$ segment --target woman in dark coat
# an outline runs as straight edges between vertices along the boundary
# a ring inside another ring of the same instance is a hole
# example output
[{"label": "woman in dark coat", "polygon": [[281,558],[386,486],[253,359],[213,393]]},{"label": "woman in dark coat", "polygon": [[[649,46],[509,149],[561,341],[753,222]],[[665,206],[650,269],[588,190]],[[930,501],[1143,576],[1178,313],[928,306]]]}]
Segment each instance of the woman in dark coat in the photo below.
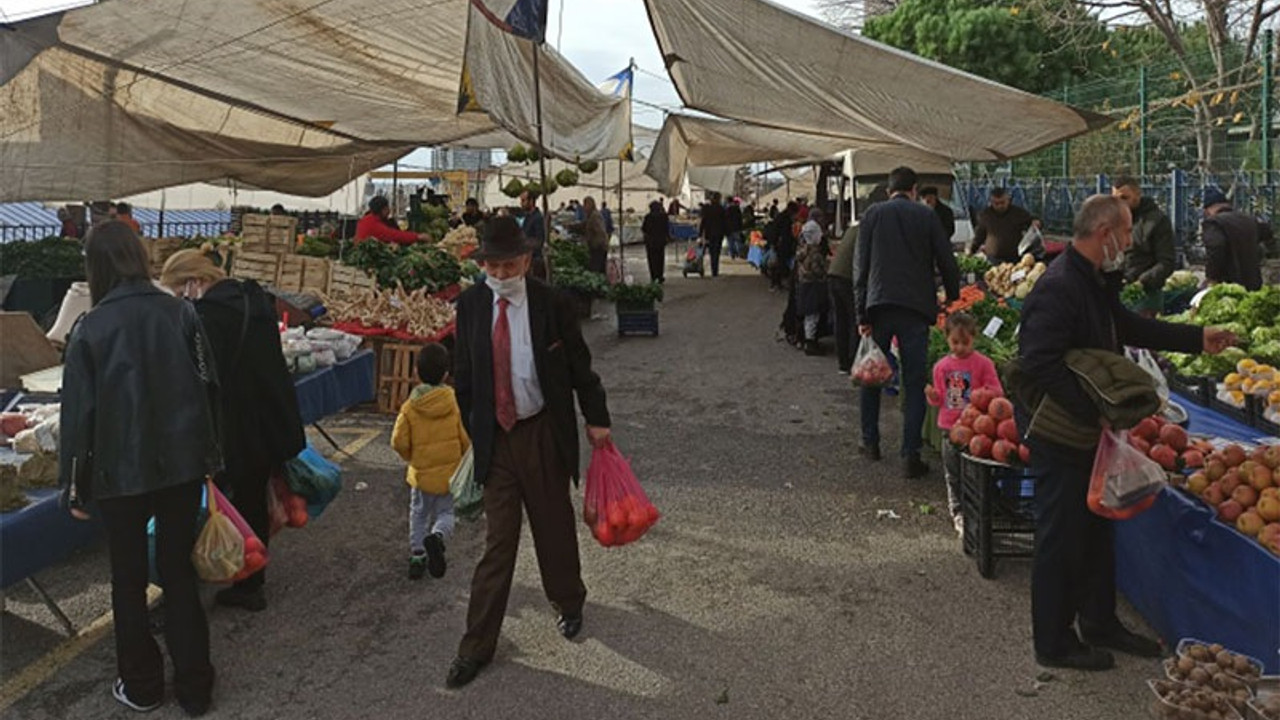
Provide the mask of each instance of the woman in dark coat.
[{"label": "woman in dark coat", "polygon": [[151,285],[148,253],[134,231],[122,221],[108,221],[90,231],[86,244],[86,268],[93,307],[72,330],[66,350],[60,422],[60,479],[63,503],[78,519],[87,519],[91,500],[101,516],[108,539],[118,674],[113,689],[115,700],[136,711],[159,708],[165,693],[165,660],[149,630],[146,593],[149,575],[147,524],[152,516],[156,521],[156,562],[165,590],[165,639],[174,667],[174,692],[180,705],[189,716],[203,715],[210,707],[215,674],[209,658],[209,634],[191,555],[195,542],[203,481],[222,466],[209,396],[215,379],[214,360],[194,309]]},{"label": "woman in dark coat", "polygon": [[645,244],[649,271],[651,280],[661,283],[665,282],[665,255],[666,247],[670,239],[670,225],[669,218],[660,202],[654,201],[649,204],[649,212],[642,223],[642,232]]},{"label": "woman in dark coat", "polygon": [[[160,281],[177,295],[192,299],[208,334],[217,364],[220,391],[218,406],[222,423],[226,468],[218,483],[229,491],[230,499],[264,544],[268,542],[270,525],[267,500],[270,473],[306,448],[294,386],[283,357],[274,304],[257,282],[231,279],[208,257],[195,249],[177,252],[166,264]],[[265,609],[265,569],[215,594],[217,603],[257,611]]]}]

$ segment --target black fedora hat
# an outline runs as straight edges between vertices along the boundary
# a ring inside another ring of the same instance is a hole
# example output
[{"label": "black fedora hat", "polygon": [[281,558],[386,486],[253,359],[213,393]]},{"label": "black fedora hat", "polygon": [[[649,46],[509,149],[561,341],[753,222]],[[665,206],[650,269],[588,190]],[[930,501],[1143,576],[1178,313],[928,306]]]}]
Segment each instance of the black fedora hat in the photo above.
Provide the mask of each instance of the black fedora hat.
[{"label": "black fedora hat", "polygon": [[498,216],[487,220],[484,224],[483,235],[478,249],[471,257],[478,261],[502,260],[511,259],[535,251],[536,243],[525,236],[521,228],[514,218],[507,216]]}]

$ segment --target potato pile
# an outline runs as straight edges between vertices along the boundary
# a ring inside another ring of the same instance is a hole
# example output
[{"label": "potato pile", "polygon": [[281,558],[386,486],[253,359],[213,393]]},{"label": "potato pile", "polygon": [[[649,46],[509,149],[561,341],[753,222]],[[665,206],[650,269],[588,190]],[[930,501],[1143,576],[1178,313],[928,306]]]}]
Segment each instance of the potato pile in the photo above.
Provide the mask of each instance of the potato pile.
[{"label": "potato pile", "polygon": [[1026,253],[1017,264],[1006,263],[990,268],[984,275],[984,280],[991,291],[1005,298],[1014,297],[1018,299],[1025,299],[1038,280],[1048,268],[1043,262],[1036,262],[1032,255]]},{"label": "potato pile", "polygon": [[1152,701],[1152,717],[1174,720],[1239,720],[1242,716],[1223,696],[1201,689],[1196,689],[1179,682],[1156,680],[1148,683],[1159,698]]},{"label": "potato pile", "polygon": [[1261,669],[1256,662],[1247,657],[1230,651],[1219,644],[1207,644],[1184,641],[1179,647],[1178,656],[1165,661],[1165,667],[1168,678],[1184,685],[1190,690],[1211,693],[1229,703],[1235,710],[1243,712],[1247,702],[1253,698],[1253,689],[1261,674]]},{"label": "potato pile", "polygon": [[1254,712],[1255,716],[1262,718],[1264,720],[1280,720],[1280,695],[1270,695],[1265,697],[1253,700],[1249,703]]}]

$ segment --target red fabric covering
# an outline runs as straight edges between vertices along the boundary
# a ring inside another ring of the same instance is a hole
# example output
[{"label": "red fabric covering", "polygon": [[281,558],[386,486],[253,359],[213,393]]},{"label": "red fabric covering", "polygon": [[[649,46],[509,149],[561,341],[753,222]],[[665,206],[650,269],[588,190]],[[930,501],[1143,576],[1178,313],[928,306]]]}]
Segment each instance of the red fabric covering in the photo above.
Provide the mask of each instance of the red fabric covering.
[{"label": "red fabric covering", "polygon": [[455,334],[456,328],[456,322],[451,322],[435,334],[428,337],[417,336],[401,329],[391,329],[379,327],[368,327],[356,322],[341,322],[332,324],[333,329],[364,337],[384,337],[404,341],[424,344],[432,342],[438,342]]},{"label": "red fabric covering", "polygon": [[358,222],[355,234],[356,243],[367,239],[373,238],[383,242],[394,243],[402,245],[411,245],[418,242],[418,234],[410,231],[396,229],[389,226],[379,217],[371,213],[366,213]]}]

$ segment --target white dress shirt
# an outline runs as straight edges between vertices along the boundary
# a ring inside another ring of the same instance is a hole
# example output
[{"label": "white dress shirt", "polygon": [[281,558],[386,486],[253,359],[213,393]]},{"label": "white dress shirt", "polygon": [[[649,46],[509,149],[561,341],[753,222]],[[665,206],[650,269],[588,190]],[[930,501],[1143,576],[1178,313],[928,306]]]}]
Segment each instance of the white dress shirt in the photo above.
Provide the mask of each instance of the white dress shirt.
[{"label": "white dress shirt", "polygon": [[[510,330],[512,385],[518,420],[530,418],[542,411],[545,404],[535,364],[528,303],[527,287],[523,282],[519,291],[508,295],[507,317]],[[494,292],[493,305],[493,325],[495,328],[500,313],[499,296]]]}]

